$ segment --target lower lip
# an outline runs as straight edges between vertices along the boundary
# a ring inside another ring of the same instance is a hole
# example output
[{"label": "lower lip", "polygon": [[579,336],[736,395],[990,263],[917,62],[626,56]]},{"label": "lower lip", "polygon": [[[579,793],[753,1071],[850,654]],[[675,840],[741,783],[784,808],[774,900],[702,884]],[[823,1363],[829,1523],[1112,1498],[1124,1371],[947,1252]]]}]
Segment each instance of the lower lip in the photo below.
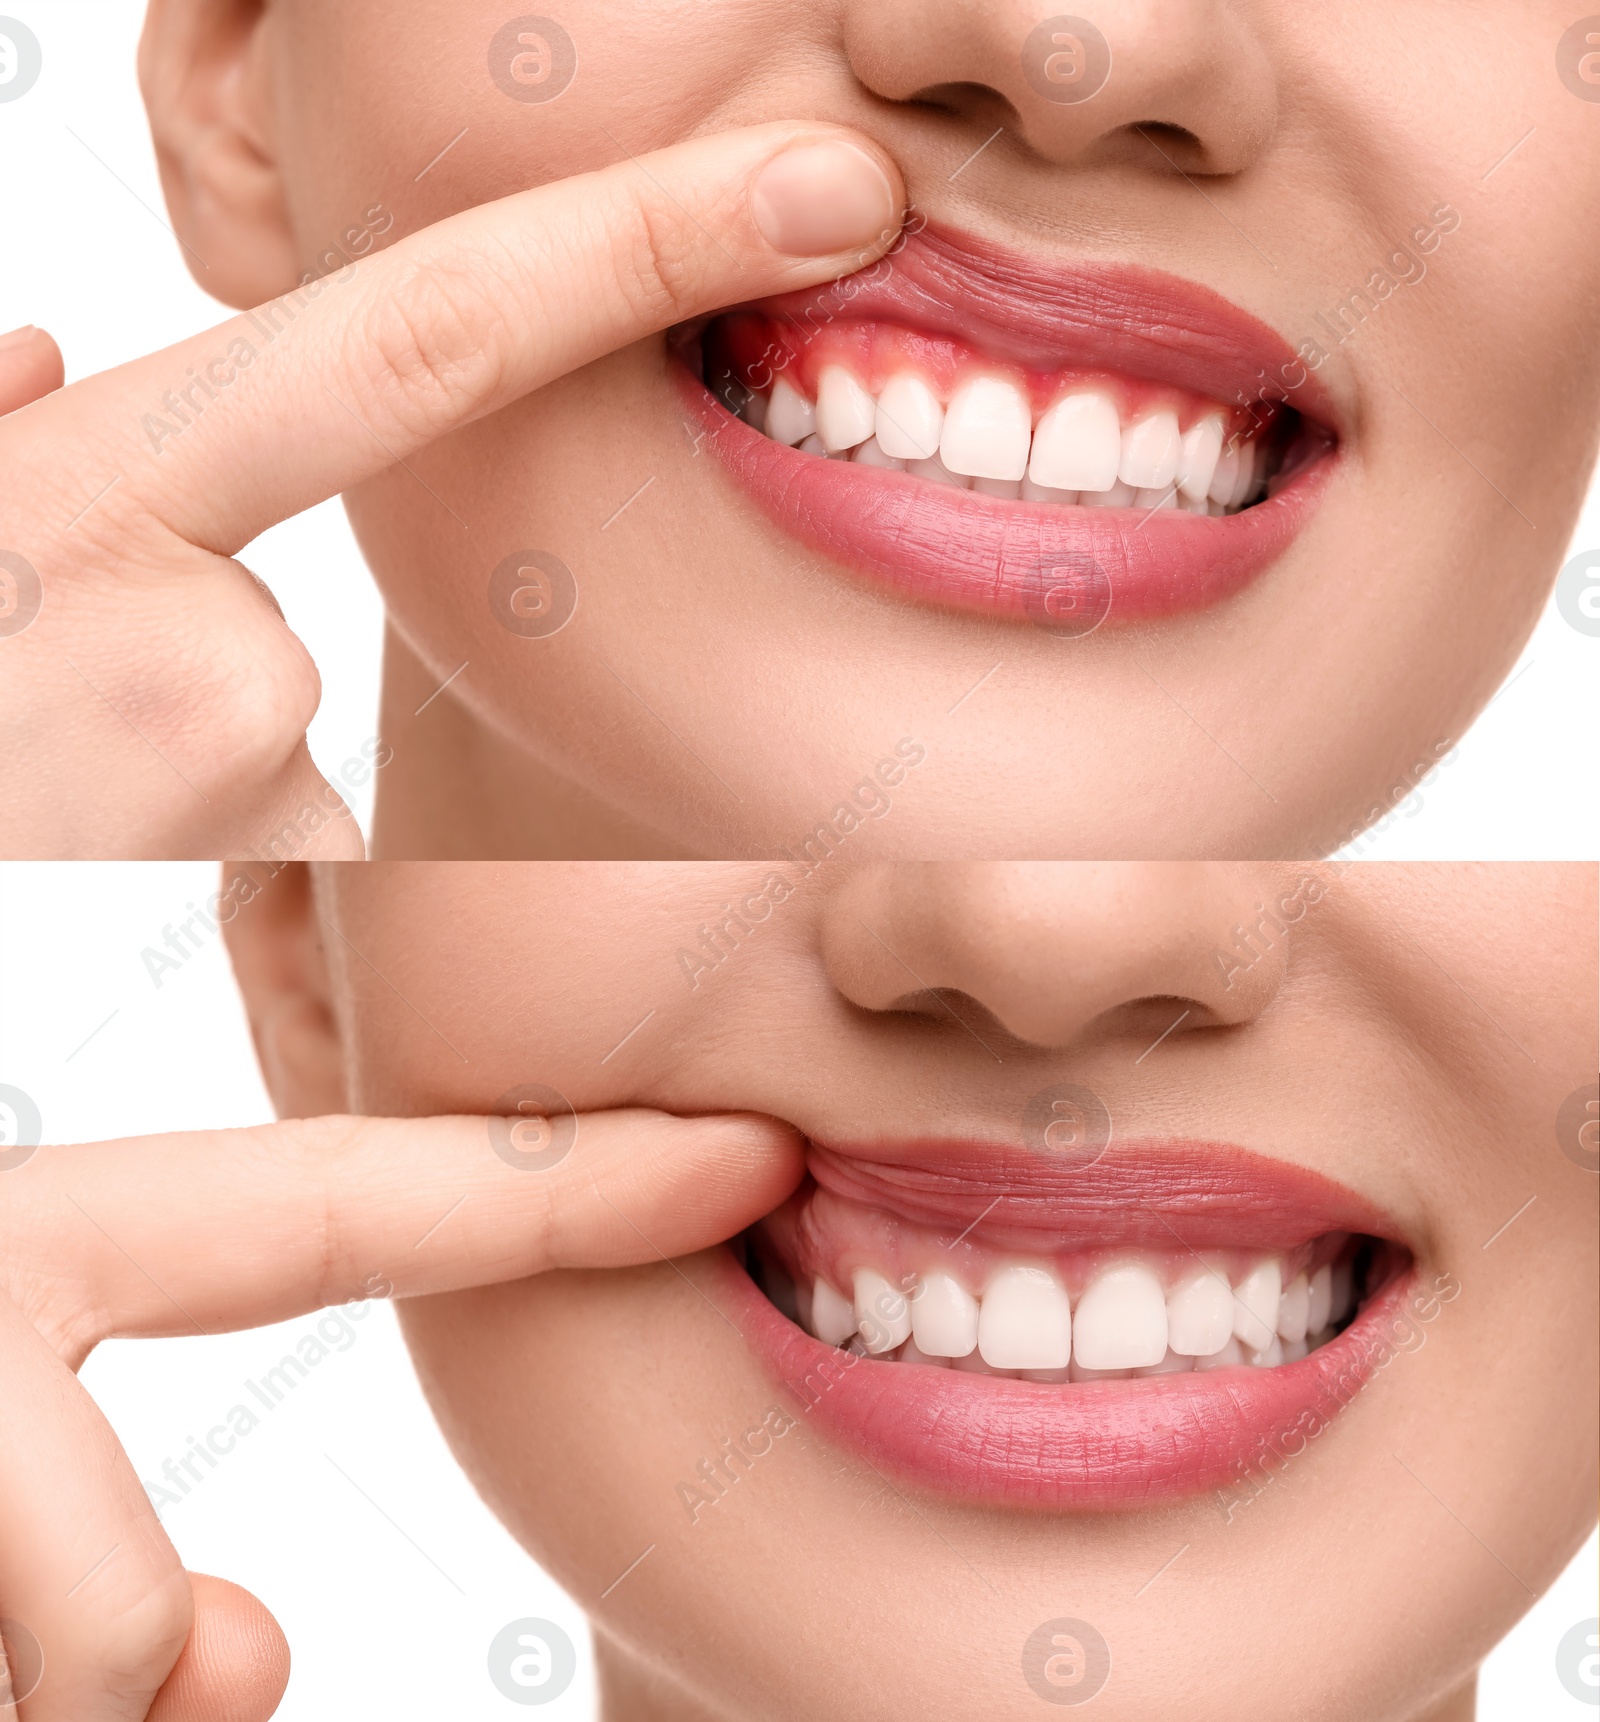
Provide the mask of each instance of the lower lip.
[{"label": "lower lip", "polygon": [[929,604],[1032,622],[1056,633],[1087,634],[1103,623],[1147,621],[1206,608],[1239,593],[1282,557],[1316,509],[1336,461],[1336,450],[1316,457],[1270,498],[1233,516],[1205,517],[1167,508],[1153,512],[1030,504],[994,498],[848,462],[805,455],[772,441],[726,411],[686,366],[678,366],[678,380],[689,411],[728,473],[777,525],[818,552],[906,598]]},{"label": "lower lip", "polygon": [[1113,1510],[1161,1504],[1247,1479],[1266,1463],[1298,1452],[1336,1417],[1380,1366],[1384,1332],[1405,1301],[1415,1270],[1399,1274],[1372,1297],[1344,1333],[1294,1364],[1058,1386],[859,1358],[815,1340],[777,1311],[727,1250],[715,1258],[728,1311],[765,1366],[827,1434],[874,1465],[923,1487],[978,1504],[1050,1510]]}]

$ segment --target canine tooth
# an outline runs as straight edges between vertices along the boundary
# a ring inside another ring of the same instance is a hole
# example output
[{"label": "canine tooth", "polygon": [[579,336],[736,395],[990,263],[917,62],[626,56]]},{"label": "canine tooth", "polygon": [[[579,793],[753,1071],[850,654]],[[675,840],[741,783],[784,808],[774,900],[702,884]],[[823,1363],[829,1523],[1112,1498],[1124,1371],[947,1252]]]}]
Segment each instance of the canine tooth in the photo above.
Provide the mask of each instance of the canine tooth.
[{"label": "canine tooth", "polygon": [[1140,489],[1136,491],[1133,506],[1147,512],[1178,508],[1178,495],[1174,487],[1170,486],[1159,489]]},{"label": "canine tooth", "polygon": [[825,458],[828,454],[828,450],[819,435],[813,433],[806,436],[797,446],[798,452]]},{"label": "canine tooth", "polygon": [[1019,480],[1027,468],[1032,427],[1030,405],[1020,390],[1005,378],[975,374],[957,385],[947,408],[940,438],[939,455],[949,470],[976,478]]},{"label": "canine tooth", "polygon": [[1123,429],[1118,476],[1122,482],[1138,488],[1164,489],[1172,485],[1177,473],[1181,442],[1176,414],[1172,410],[1162,409],[1135,420]]},{"label": "canine tooth", "polygon": [[816,431],[816,417],[814,404],[781,375],[774,383],[767,407],[765,433],[772,439],[791,446],[797,445]]},{"label": "canine tooth", "polygon": [[1306,1276],[1298,1273],[1281,1294],[1276,1319],[1276,1331],[1285,1344],[1303,1341],[1308,1330],[1309,1304],[1309,1286]]},{"label": "canine tooth", "polygon": [[905,1343],[896,1356],[896,1361],[903,1363],[914,1363],[933,1367],[948,1368],[952,1365],[949,1356],[928,1354],[918,1347],[914,1337]]},{"label": "canine tooth", "polygon": [[1071,1322],[1067,1293],[1051,1273],[1038,1268],[1018,1265],[1001,1268],[985,1286],[978,1314],[978,1348],[985,1361],[997,1369],[1056,1369],[1067,1365],[1071,1355]]},{"label": "canine tooth", "polygon": [[873,435],[876,411],[872,396],[848,369],[838,364],[823,367],[819,375],[816,411],[817,429],[830,453],[855,447]]},{"label": "canine tooth", "polygon": [[1242,1365],[1245,1360],[1245,1354],[1236,1337],[1230,1336],[1226,1344],[1216,1352],[1206,1356],[1197,1357],[1194,1362],[1194,1368],[1198,1372]]},{"label": "canine tooth", "polygon": [[1284,1362],[1284,1349],[1282,1340],[1274,1333],[1268,1346],[1259,1350],[1246,1347],[1246,1362],[1255,1367],[1275,1367]]},{"label": "canine tooth", "polygon": [[972,487],[975,492],[1007,499],[1018,499],[1020,495],[1020,481],[979,478],[975,478]]},{"label": "canine tooth", "polygon": [[1049,488],[1085,491],[1107,491],[1116,483],[1121,458],[1122,436],[1117,407],[1109,395],[1093,390],[1071,393],[1054,402],[1042,416],[1034,432],[1027,474],[1035,484]]},{"label": "canine tooth", "polygon": [[875,1355],[894,1349],[910,1337],[912,1327],[909,1306],[905,1295],[876,1270],[859,1267],[853,1277],[855,1324],[869,1352]]},{"label": "canine tooth", "polygon": [[1182,437],[1177,476],[1178,488],[1183,497],[1192,501],[1205,502],[1221,451],[1224,433],[1224,424],[1221,415],[1209,414],[1196,422]]},{"label": "canine tooth", "polygon": [[766,397],[753,392],[744,403],[739,412],[738,416],[753,429],[764,432],[767,407]]},{"label": "canine tooth", "polygon": [[1242,506],[1251,498],[1256,487],[1256,479],[1261,467],[1259,444],[1251,442],[1241,446],[1239,457],[1239,471],[1230,501],[1233,507]]},{"label": "canine tooth", "polygon": [[1138,1368],[1158,1363],[1167,1352],[1168,1338],[1165,1299],[1158,1276],[1142,1263],[1125,1263],[1102,1270],[1082,1294],[1073,1323],[1073,1357],[1090,1369]]},{"label": "canine tooth", "polygon": [[1080,505],[1092,507],[1131,507],[1137,494],[1134,488],[1118,481],[1105,491],[1083,490],[1080,495]]},{"label": "canine tooth", "polygon": [[1309,1344],[1307,1339],[1303,1337],[1293,1341],[1284,1341],[1282,1346],[1283,1354],[1283,1361],[1287,1363],[1299,1361],[1307,1355],[1309,1350]]},{"label": "canine tooth", "polygon": [[929,1355],[948,1359],[969,1355],[978,1344],[979,1310],[977,1300],[952,1276],[936,1271],[922,1277],[920,1291],[911,1304],[912,1332],[919,1349]]},{"label": "canine tooth", "polygon": [[1238,478],[1240,459],[1240,447],[1236,440],[1225,445],[1219,456],[1207,492],[1209,500],[1224,507],[1229,505]]},{"label": "canine tooth", "polygon": [[1309,1282],[1307,1327],[1309,1333],[1317,1334],[1329,1325],[1332,1293],[1332,1273],[1330,1264],[1325,1263],[1311,1274]]},{"label": "canine tooth", "polygon": [[970,490],[973,481],[968,477],[951,472],[937,454],[926,460],[907,460],[905,470],[917,476],[939,483]]},{"label": "canine tooth", "polygon": [[1202,1268],[1182,1279],[1167,1296],[1168,1344],[1174,1352],[1197,1357],[1210,1355],[1224,1346],[1233,1333],[1233,1300],[1231,1287],[1226,1277],[1218,1271]]},{"label": "canine tooth", "polygon": [[875,417],[876,440],[885,453],[902,460],[929,459],[938,453],[945,409],[923,378],[913,372],[901,372],[890,378],[878,398]]},{"label": "canine tooth", "polygon": [[814,1285],[812,1296],[810,1329],[817,1339],[827,1344],[842,1345],[856,1332],[856,1320],[853,1304],[824,1279],[819,1278]]},{"label": "canine tooth", "polygon": [[1280,1260],[1274,1257],[1259,1261],[1241,1281],[1234,1291],[1233,1331],[1245,1347],[1258,1351],[1267,1348],[1275,1336],[1276,1317],[1282,1289]]},{"label": "canine tooth", "polygon": [[1135,1373],[1142,1377],[1146,1377],[1193,1370],[1195,1363],[1194,1357],[1179,1353],[1169,1348],[1162,1360],[1155,1364],[1138,1369]]},{"label": "canine tooth", "polygon": [[1029,476],[1025,476],[1020,484],[1020,500],[1033,503],[1046,503],[1067,506],[1076,505],[1079,494],[1076,490],[1054,488],[1038,484]]},{"label": "canine tooth", "polygon": [[901,459],[892,457],[884,453],[880,444],[874,436],[854,449],[853,459],[855,463],[887,469],[904,470],[905,462]]}]

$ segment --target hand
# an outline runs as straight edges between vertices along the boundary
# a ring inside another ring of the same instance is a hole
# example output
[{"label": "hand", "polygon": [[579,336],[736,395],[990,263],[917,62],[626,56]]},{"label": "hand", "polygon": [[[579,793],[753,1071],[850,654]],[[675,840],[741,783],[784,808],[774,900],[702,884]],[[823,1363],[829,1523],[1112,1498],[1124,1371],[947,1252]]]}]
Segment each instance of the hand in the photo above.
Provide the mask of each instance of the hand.
[{"label": "hand", "polygon": [[317,670],[264,587],[233,557],[264,529],[401,461],[427,443],[623,346],[721,306],[850,274],[893,243],[903,204],[895,167],[844,129],[785,122],[706,137],[458,214],[254,312],[151,356],[62,389],[55,345],[36,332],[1,350],[0,462],[0,802],[6,809],[0,852],[29,857],[359,857],[363,841],[339,794],[315,770],[304,736],[321,694]]},{"label": "hand", "polygon": [[[233,1584],[186,1573],[114,1434],[74,1374],[103,1338],[238,1330],[360,1297],[441,1292],[567,1267],[611,1267],[669,1258],[725,1240],[783,1200],[802,1176],[801,1145],[789,1127],[750,1114],[689,1118],[633,1109],[581,1115],[570,1151],[553,1166],[521,1163],[501,1121],[469,1116],[406,1120],[329,1117],[261,1127],[42,1149],[0,1178],[0,1602],[0,1617],[22,1624],[43,1649],[42,1678],[19,1707],[23,1722],[257,1722],[274,1711],[287,1679],[287,1645],[264,1605]],[[19,1714],[8,1702],[0,1667],[0,1719]]]}]

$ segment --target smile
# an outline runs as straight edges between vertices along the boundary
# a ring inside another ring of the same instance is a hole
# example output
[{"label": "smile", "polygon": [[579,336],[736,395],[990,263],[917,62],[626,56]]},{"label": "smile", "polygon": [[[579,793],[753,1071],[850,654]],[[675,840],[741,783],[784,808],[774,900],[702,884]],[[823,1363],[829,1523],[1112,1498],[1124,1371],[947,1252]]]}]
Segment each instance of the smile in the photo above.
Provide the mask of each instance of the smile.
[{"label": "smile", "polygon": [[1069,634],[1196,609],[1235,594],[1283,554],[1315,508],[1340,446],[1330,406],[1312,374],[1270,329],[1205,289],[1144,270],[1052,271],[966,239],[923,229],[865,276],[737,309],[681,334],[681,383],[698,426],[735,481],[782,527],[839,562],[917,600],[1031,620]]},{"label": "smile", "polygon": [[1369,1377],[1385,1320],[1411,1277],[1411,1255],[1363,1200],[1316,1174],[1220,1145],[1132,1144],[1086,1167],[996,1158],[993,1152],[919,1146],[882,1161],[813,1147],[803,1187],[743,1239],[750,1335],[767,1362],[836,1438],[926,1487],[996,1504],[1091,1508],[1144,1504],[1226,1483],[1282,1431],[1333,1419]]}]

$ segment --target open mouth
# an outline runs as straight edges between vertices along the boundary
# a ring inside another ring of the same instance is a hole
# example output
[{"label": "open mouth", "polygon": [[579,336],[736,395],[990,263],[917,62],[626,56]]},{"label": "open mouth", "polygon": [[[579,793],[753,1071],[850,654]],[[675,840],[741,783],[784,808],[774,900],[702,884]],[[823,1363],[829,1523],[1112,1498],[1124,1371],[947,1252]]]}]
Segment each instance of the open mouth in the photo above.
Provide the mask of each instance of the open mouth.
[{"label": "open mouth", "polygon": [[731,311],[679,333],[689,404],[727,468],[774,520],[819,550],[916,598],[1088,632],[1107,619],[1138,620],[1203,606],[1234,593],[1283,553],[1313,509],[1339,446],[1330,411],[1313,377],[1271,330],[1206,290],[1141,269],[1052,270],[959,236],[924,229],[866,275]]},{"label": "open mouth", "polygon": [[1093,1508],[1147,1503],[1236,1480],[1286,1430],[1326,1427],[1369,1377],[1385,1318],[1411,1276],[1412,1254],[1362,1199],[1314,1173],[1221,1145],[1132,1145],[1081,1168],[926,1145],[884,1161],[813,1147],[802,1188],[740,1240],[757,1348],[820,1424],[870,1458],[934,1489],[996,1503]]}]

